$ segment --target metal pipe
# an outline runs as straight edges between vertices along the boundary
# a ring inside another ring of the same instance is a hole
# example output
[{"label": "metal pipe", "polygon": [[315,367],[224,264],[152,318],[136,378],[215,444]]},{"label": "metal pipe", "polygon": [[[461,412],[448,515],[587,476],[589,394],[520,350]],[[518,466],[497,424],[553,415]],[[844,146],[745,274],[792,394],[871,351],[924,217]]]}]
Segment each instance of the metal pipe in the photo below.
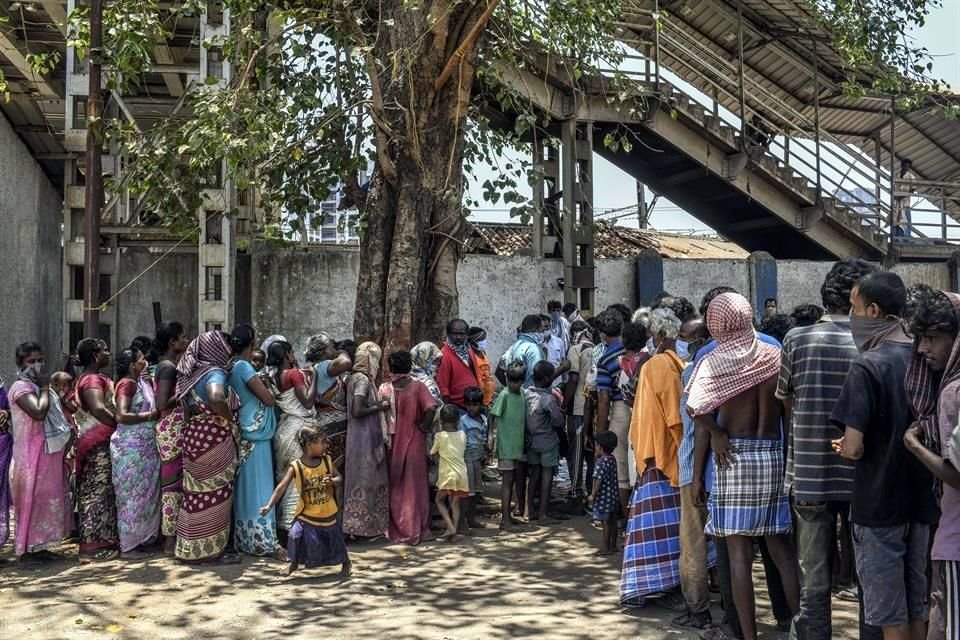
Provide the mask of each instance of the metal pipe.
[{"label": "metal pipe", "polygon": [[945,240],[947,239],[947,226],[948,228],[946,209],[946,194],[944,188],[940,188],[940,201],[941,223],[942,234],[941,238]]},{"label": "metal pipe", "polygon": [[743,43],[743,23],[742,0],[737,0],[737,14],[738,20],[737,24],[738,60],[739,65],[738,74],[739,105],[741,125],[741,147],[745,152],[747,149],[747,141],[746,132],[747,118],[745,102],[744,58]]},{"label": "metal pipe", "polygon": [[812,41],[813,78],[814,90],[814,124],[815,130],[816,168],[817,200],[821,200],[821,146],[820,131],[819,84],[818,61],[816,46],[816,42]]},{"label": "metal pipe", "polygon": [[660,87],[660,27],[659,0],[655,0],[654,5],[654,14],[655,18],[654,23],[654,43],[655,65],[655,87],[658,91]]},{"label": "metal pipe", "polygon": [[890,198],[889,205],[890,209],[889,228],[889,239],[890,247],[888,251],[888,255],[893,256],[894,225],[896,224],[896,200],[895,191],[896,169],[895,165],[896,159],[896,151],[895,132],[896,102],[895,98],[891,97],[889,102],[891,111],[890,124],[890,162],[889,166],[890,192]]},{"label": "metal pipe", "polygon": [[103,197],[102,148],[102,112],[101,77],[103,0],[91,0],[89,17],[90,25],[90,38],[88,80],[86,158],[84,245],[85,258],[84,289],[84,336],[94,338],[99,337],[100,306],[99,293],[100,251],[100,211]]}]

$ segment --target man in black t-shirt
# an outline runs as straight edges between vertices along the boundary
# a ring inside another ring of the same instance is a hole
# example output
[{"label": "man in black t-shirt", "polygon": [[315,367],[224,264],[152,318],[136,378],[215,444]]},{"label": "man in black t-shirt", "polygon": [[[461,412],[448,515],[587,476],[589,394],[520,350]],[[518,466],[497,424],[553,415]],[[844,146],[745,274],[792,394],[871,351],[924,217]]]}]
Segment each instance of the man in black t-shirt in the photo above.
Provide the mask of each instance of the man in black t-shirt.
[{"label": "man in black t-shirt", "polygon": [[902,280],[891,272],[877,272],[863,277],[851,292],[851,332],[860,355],[854,361],[830,420],[844,431],[844,436],[832,444],[839,455],[856,461],[851,511],[857,569],[863,592],[863,614],[867,624],[883,628],[884,639],[925,637],[927,594],[926,572],[930,527],[938,518],[931,474],[906,450],[902,437],[914,420],[906,395],[904,381],[913,346],[902,330],[899,318],[907,296]]}]

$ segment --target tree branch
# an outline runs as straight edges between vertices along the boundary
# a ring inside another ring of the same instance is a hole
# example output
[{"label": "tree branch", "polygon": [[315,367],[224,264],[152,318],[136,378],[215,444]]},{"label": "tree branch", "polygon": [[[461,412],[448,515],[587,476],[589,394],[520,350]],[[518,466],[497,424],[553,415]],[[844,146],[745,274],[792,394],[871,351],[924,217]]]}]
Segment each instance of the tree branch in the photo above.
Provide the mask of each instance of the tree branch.
[{"label": "tree branch", "polygon": [[371,111],[377,143],[377,154],[380,168],[388,182],[395,186],[398,182],[398,176],[395,164],[389,154],[389,136],[394,134],[385,117],[385,112],[382,87],[380,81],[378,67],[369,47],[365,36],[353,17],[343,4],[338,4],[338,11],[363,52],[363,57],[371,85],[371,94],[372,98]]},{"label": "tree branch", "polygon": [[499,4],[500,0],[488,0],[488,4],[486,9],[475,24],[466,37],[447,62],[434,84],[434,93],[438,93],[449,79],[457,65],[474,45],[495,10]]}]

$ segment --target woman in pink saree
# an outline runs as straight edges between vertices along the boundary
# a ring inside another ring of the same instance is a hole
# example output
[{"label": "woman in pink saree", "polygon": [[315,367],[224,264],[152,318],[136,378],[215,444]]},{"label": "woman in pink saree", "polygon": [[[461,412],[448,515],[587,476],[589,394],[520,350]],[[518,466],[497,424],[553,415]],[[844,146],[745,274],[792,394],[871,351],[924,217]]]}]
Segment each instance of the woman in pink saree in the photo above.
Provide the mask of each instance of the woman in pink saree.
[{"label": "woman in pink saree", "polygon": [[16,527],[14,542],[14,554],[42,560],[55,558],[47,549],[58,547],[71,530],[72,510],[67,497],[68,480],[64,463],[65,446],[52,453],[47,453],[44,421],[50,408],[51,398],[48,376],[42,372],[44,354],[37,343],[27,342],[18,346],[16,350],[19,379],[10,389],[13,435],[13,472],[11,480]]},{"label": "woman in pink saree", "polygon": [[389,438],[388,470],[390,491],[388,539],[403,544],[416,545],[432,538],[431,529],[426,433],[431,430],[437,403],[426,386],[411,376],[412,359],[409,351],[395,351],[389,357],[391,380],[380,386],[380,397],[390,403],[387,422]]}]

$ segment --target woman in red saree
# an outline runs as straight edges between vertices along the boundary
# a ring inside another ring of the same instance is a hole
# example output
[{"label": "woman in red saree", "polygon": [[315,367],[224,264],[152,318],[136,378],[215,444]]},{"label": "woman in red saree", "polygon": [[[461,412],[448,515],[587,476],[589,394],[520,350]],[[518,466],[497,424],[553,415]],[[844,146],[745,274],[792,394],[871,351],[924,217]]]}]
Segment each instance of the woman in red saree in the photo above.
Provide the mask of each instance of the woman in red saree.
[{"label": "woman in red saree", "polygon": [[404,544],[415,545],[432,538],[431,529],[426,434],[431,430],[437,403],[426,386],[411,376],[412,359],[409,351],[395,351],[388,358],[392,378],[380,387],[381,398],[390,402],[387,424],[389,437],[388,467],[390,492],[389,509],[390,514],[388,536],[392,541]]},{"label": "woman in red saree", "polygon": [[78,342],[77,357],[83,370],[77,381],[76,388],[79,409],[74,416],[79,435],[76,444],[76,477],[80,542],[79,551],[82,560],[111,560],[117,558],[119,541],[115,495],[112,480],[112,467],[110,455],[110,441],[116,427],[115,420],[114,386],[110,378],[99,372],[110,363],[110,352],[105,342],[98,339],[88,338]]},{"label": "woman in red saree", "polygon": [[240,556],[224,554],[229,539],[239,438],[239,429],[227,395],[227,368],[232,352],[226,335],[219,331],[210,331],[200,335],[190,343],[177,366],[178,376],[175,398],[186,401],[189,407],[183,431],[183,500],[177,520],[176,558],[185,564],[238,563]]}]

